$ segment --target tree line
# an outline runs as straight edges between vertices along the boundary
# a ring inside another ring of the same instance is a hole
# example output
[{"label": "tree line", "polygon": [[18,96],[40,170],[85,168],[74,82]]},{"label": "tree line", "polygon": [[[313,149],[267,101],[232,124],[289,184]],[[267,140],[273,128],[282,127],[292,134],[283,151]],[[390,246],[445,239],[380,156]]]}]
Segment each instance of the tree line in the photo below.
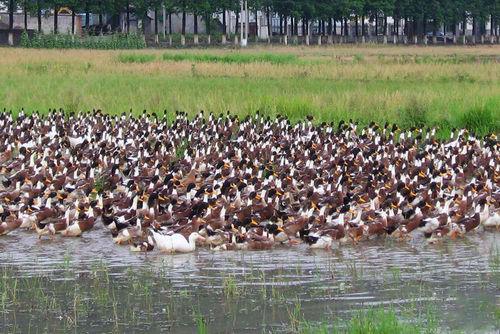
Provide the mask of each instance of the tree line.
[{"label": "tree line", "polygon": [[[486,35],[486,25],[490,24],[490,33],[498,36],[500,19],[500,0],[248,0],[249,11],[262,13],[267,17],[269,33],[272,33],[270,24],[272,17],[279,18],[279,34],[294,35],[303,34],[310,34],[309,28],[314,24],[316,33],[324,35],[337,34],[339,27],[342,35],[352,34],[358,36],[364,36],[367,32],[366,22],[370,22],[374,27],[376,35],[400,35],[413,36],[440,31],[465,35],[467,24],[472,24],[472,35]],[[196,18],[194,27],[196,32],[199,17],[203,17],[207,25],[207,33],[210,34],[214,17],[220,18],[219,30],[224,34],[228,34],[227,23],[227,14],[230,10],[236,14],[236,26],[239,20],[240,0],[0,0],[0,4],[9,10],[9,28],[13,29],[13,13],[21,9],[24,13],[24,22],[27,29],[27,15],[38,17],[38,28],[41,32],[42,14],[49,10],[54,13],[54,33],[58,33],[57,22],[59,9],[66,6],[72,10],[74,19],[75,13],[85,13],[85,27],[89,27],[91,14],[98,15],[98,25],[104,25],[104,15],[116,16],[120,13],[126,13],[126,21],[130,20],[131,14],[141,19],[150,11],[155,11],[154,27],[157,34],[163,10],[169,15],[178,14],[182,16],[182,34],[185,34],[186,15],[192,15]],[[388,31],[388,16],[393,19],[392,31]],[[131,24],[126,24],[127,33]]]}]

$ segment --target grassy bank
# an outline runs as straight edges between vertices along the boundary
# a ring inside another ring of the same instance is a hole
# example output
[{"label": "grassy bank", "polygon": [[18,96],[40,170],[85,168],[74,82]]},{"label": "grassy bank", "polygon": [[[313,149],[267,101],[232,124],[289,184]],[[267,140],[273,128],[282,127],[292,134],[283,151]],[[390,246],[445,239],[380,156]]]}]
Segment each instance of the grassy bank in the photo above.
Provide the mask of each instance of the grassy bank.
[{"label": "grassy bank", "polygon": [[22,108],[44,111],[60,107],[73,111],[100,108],[110,113],[120,113],[131,109],[137,113],[143,110],[172,112],[179,110],[195,113],[201,110],[220,112],[230,111],[236,114],[245,115],[259,110],[268,115],[284,114],[296,120],[313,113],[317,121],[332,121],[353,118],[365,123],[372,121],[396,121],[405,126],[420,124],[435,125],[445,128],[465,126],[482,133],[500,130],[500,65],[500,46],[471,48],[452,47],[440,48],[367,46],[362,48],[345,46],[317,48],[263,48],[240,51],[225,49],[218,50],[166,51],[149,50],[133,52],[129,51],[43,50],[1,49],[0,66],[2,77],[0,84],[0,99],[5,107],[15,110]]}]

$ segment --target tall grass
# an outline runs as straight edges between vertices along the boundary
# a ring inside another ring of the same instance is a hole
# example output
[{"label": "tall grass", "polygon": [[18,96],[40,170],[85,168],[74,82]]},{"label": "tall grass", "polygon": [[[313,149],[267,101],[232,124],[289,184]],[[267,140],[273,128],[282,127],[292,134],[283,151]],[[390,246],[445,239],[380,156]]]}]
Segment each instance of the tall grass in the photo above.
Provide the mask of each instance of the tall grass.
[{"label": "tall grass", "polygon": [[356,334],[408,334],[431,333],[437,333],[438,329],[432,324],[427,324],[423,322],[413,323],[399,319],[394,310],[390,309],[385,311],[383,308],[375,308],[363,311],[359,311],[349,320],[345,322],[335,323],[324,322],[320,324],[314,324],[304,321],[297,324],[298,328],[292,332],[303,334],[325,334],[329,333]]},{"label": "tall grass", "polygon": [[[405,127],[418,125],[437,126],[444,132],[451,128],[464,126],[480,135],[500,131],[500,96],[498,92],[500,73],[500,66],[493,62],[435,64],[430,60],[420,63],[410,62],[403,64],[385,63],[389,57],[455,57],[486,57],[500,50],[497,46],[483,49],[439,48],[392,48],[374,47],[362,49],[350,47],[334,48],[277,48],[236,52],[231,50],[193,50],[188,53],[151,51],[141,52],[67,50],[62,53],[54,50],[2,49],[0,91],[1,108],[46,111],[50,108],[61,107],[71,111],[99,109],[116,114],[131,110],[138,113],[144,111],[173,113],[179,109],[192,114],[203,111],[218,113],[229,111],[242,117],[259,110],[268,116],[287,115],[294,122],[312,114],[317,122],[356,119],[363,125],[371,122],[396,122]],[[353,62],[354,57],[363,60]]]},{"label": "tall grass", "polygon": [[232,53],[221,55],[199,53],[201,54],[191,53],[165,53],[162,57],[163,60],[168,61],[180,62],[181,61],[200,62],[215,63],[238,64],[261,63],[268,63],[276,65],[285,64],[291,64],[297,62],[298,60],[297,56],[292,54],[283,54],[261,53],[256,54],[236,53]]},{"label": "tall grass", "polygon": [[118,56],[118,61],[122,63],[142,63],[142,64],[151,62],[155,60],[156,59],[156,55],[152,54],[121,54],[119,55]]}]

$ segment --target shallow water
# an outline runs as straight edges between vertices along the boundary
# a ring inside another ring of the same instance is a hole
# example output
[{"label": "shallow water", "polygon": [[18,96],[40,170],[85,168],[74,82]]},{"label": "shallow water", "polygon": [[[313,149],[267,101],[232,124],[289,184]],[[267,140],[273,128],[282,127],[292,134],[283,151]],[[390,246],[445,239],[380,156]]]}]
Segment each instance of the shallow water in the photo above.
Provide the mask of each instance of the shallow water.
[{"label": "shallow water", "polygon": [[271,251],[214,252],[204,249],[191,254],[165,255],[156,253],[138,254],[130,252],[128,248],[114,245],[105,229],[96,229],[77,239],[40,240],[32,232],[18,232],[0,239],[0,262],[3,268],[0,292],[1,332],[56,332],[72,330],[76,332],[118,332],[171,331],[177,333],[193,333],[205,322],[209,333],[254,332],[290,332],[295,330],[294,321],[304,321],[334,324],[350,318],[359,310],[375,307],[394,308],[404,321],[435,322],[441,331],[499,332],[498,310],[500,306],[500,235],[494,232],[469,233],[466,238],[429,246],[421,239],[403,243],[386,240],[374,240],[354,246],[344,246],[331,251],[313,251],[302,245],[291,248],[277,248]]}]

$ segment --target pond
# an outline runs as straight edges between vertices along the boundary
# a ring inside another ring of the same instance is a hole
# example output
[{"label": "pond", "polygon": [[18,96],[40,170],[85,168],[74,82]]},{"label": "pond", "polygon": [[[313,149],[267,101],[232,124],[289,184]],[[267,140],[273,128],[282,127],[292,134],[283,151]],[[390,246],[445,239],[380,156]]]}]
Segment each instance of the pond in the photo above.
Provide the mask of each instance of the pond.
[{"label": "pond", "polygon": [[345,246],[329,251],[313,251],[305,245],[277,248],[267,251],[238,251],[216,252],[204,249],[189,254],[167,255],[154,252],[147,254],[132,253],[127,246],[116,246],[110,240],[108,232],[103,228],[96,228],[78,239],[62,238],[39,240],[35,233],[18,231],[0,239],[1,284],[0,289],[0,331],[25,333],[74,331],[81,333],[108,332],[171,332],[180,333],[207,332],[212,333],[299,332],[302,323],[336,326],[351,318],[359,311],[374,308],[393,309],[403,321],[425,324],[440,331],[495,332],[499,331],[500,283],[500,238],[496,232],[477,232],[468,234],[466,238],[430,245],[418,237],[408,242],[373,240],[362,244]]}]

